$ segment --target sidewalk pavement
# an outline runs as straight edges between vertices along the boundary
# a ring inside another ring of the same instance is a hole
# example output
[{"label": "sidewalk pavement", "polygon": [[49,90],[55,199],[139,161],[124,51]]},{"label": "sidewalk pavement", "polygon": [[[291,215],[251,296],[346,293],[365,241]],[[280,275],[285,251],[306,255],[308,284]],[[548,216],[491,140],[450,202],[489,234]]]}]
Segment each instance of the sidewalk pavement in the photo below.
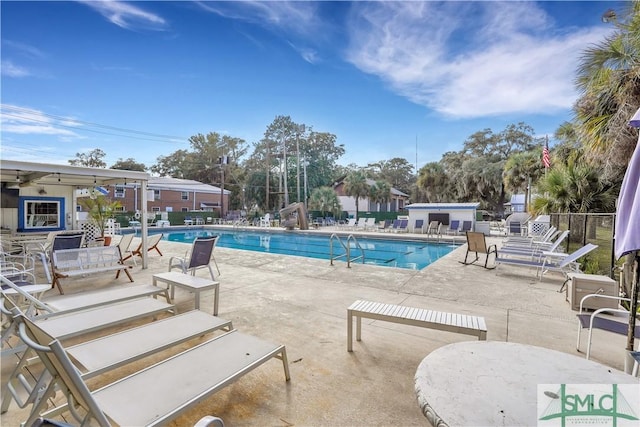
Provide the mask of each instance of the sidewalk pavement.
[{"label": "sidewalk pavement", "polygon": [[[421,271],[353,264],[347,269],[346,263],[297,257],[283,256],[216,247],[215,256],[221,271],[219,316],[232,321],[237,330],[286,346],[291,370],[291,382],[284,382],[281,363],[276,360],[268,362],[196,406],[170,424],[174,426],[189,426],[206,414],[221,417],[227,426],[367,426],[375,425],[422,426],[429,424],[417,404],[413,377],[421,360],[435,349],[451,343],[473,339],[465,335],[377,321],[363,320],[363,341],[355,342],[352,354],[346,351],[346,309],[354,300],[361,299],[486,317],[489,340],[524,343],[557,350],[582,357],[576,350],[577,320],[563,293],[558,293],[563,280],[558,273],[547,273],[542,281],[535,279],[535,270],[500,265],[494,270],[462,265],[466,246],[462,246]],[[591,359],[623,370],[625,337],[595,331]],[[160,246],[164,256],[150,252],[148,269],[133,266],[132,273],[136,284],[151,283],[152,274],[167,271],[170,256],[183,256],[188,245],[163,240]],[[108,276],[65,281],[65,293],[129,284],[125,279]],[[89,381],[92,389],[158,360],[159,355]],[[2,425],[17,426],[27,413],[14,405],[1,418]],[[194,295],[176,288],[176,301],[180,312],[193,309]],[[201,295],[201,309],[213,312],[213,292]],[[3,379],[15,360],[4,357],[2,364]],[[151,386],[147,396],[131,396],[135,399],[153,399],[154,392]],[[196,275],[206,277],[208,272],[201,269]],[[490,238],[491,243],[499,243],[500,238]]]}]

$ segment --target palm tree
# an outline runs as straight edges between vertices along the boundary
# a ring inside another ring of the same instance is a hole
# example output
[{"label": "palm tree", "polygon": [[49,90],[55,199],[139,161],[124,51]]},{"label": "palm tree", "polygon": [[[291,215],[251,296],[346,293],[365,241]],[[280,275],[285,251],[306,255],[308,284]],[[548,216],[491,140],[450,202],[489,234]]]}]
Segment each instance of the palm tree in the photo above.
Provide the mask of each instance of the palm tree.
[{"label": "palm tree", "polygon": [[541,162],[541,149],[535,149],[530,151],[516,153],[509,157],[504,167],[503,175],[505,187],[512,192],[516,192],[524,190],[525,194],[525,199],[528,203],[529,197],[529,183],[537,181],[542,174],[543,168]]},{"label": "palm tree", "polygon": [[325,216],[325,212],[332,212],[335,216],[337,211],[341,210],[340,203],[337,194],[331,187],[323,186],[314,189],[310,195],[309,204],[311,208],[322,212],[322,216]]},{"label": "palm tree", "polygon": [[345,194],[351,197],[355,198],[356,213],[355,217],[358,218],[359,206],[359,199],[366,197],[369,193],[370,189],[365,174],[361,171],[357,170],[351,172],[345,177],[344,182],[344,188]]},{"label": "palm tree", "polygon": [[613,206],[615,198],[610,185],[606,184],[599,170],[588,164],[581,162],[570,162],[566,165],[559,165],[549,171],[538,183],[537,188],[539,193],[545,195],[535,199],[533,203],[533,211],[537,214],[546,214],[554,212],[566,213],[571,212],[581,213],[594,212],[608,212]]},{"label": "palm tree", "polygon": [[440,162],[431,162],[424,165],[419,171],[417,182],[417,186],[426,196],[426,202],[442,202],[448,200],[454,200],[450,190],[451,187],[448,176],[442,163]]},{"label": "palm tree", "polygon": [[629,11],[619,20],[614,11],[608,11],[608,20],[614,23],[616,30],[602,42],[591,46],[584,51],[578,71],[577,87],[583,93],[575,106],[578,137],[588,147],[593,160],[598,164],[603,164],[606,177],[620,182],[625,169],[637,142],[637,134],[626,125],[640,104],[640,1],[628,2]]},{"label": "palm tree", "polygon": [[391,184],[386,181],[382,180],[378,180],[375,184],[370,187],[370,191],[369,196],[375,203],[386,204],[391,197]]}]

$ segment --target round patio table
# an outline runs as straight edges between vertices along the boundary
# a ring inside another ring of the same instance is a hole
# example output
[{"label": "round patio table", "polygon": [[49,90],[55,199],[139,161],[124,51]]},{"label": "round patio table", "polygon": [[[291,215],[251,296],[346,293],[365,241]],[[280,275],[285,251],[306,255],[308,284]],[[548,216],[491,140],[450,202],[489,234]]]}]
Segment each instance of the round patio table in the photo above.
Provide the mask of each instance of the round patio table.
[{"label": "round patio table", "polygon": [[[561,384],[639,384],[640,379],[596,362],[550,349],[515,343],[487,341],[457,343],[441,347],[425,357],[418,367],[415,377],[415,388],[418,401],[423,413],[434,427],[449,426],[529,426],[538,425],[540,416],[538,412],[538,384],[556,385]],[[552,396],[558,390],[553,387],[548,388]]]}]

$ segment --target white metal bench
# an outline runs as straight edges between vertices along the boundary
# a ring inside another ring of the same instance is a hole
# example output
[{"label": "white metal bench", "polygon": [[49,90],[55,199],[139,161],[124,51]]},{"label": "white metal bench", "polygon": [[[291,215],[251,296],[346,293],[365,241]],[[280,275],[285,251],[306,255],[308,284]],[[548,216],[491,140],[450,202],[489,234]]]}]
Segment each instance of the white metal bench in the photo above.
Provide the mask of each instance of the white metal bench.
[{"label": "white metal bench", "polygon": [[121,261],[120,249],[116,246],[99,246],[74,249],[66,249],[53,251],[52,256],[52,260],[53,280],[52,287],[58,286],[59,290],[62,295],[63,291],[60,282],[61,278],[81,277],[86,275],[116,271],[118,277],[120,271],[124,271],[132,283],[133,279],[128,270],[132,267],[125,264]]},{"label": "white metal bench", "polygon": [[440,330],[477,336],[479,340],[486,340],[487,329],[484,317],[449,313],[417,308],[360,300],[356,300],[347,310],[347,351],[352,352],[353,330],[353,318],[356,317],[356,340],[361,341],[361,318],[367,318]]}]

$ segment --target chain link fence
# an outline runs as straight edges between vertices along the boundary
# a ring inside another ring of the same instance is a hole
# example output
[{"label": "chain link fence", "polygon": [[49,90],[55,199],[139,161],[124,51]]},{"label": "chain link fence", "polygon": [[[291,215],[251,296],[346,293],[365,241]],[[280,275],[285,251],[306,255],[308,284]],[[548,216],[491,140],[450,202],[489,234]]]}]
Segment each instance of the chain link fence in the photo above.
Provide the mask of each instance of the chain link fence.
[{"label": "chain link fence", "polygon": [[570,253],[589,243],[595,244],[599,247],[581,259],[582,270],[587,273],[604,275],[617,279],[617,272],[613,246],[615,214],[611,213],[561,213],[561,214],[550,214],[551,224],[559,230],[569,230],[570,234],[563,244],[565,252]]}]

